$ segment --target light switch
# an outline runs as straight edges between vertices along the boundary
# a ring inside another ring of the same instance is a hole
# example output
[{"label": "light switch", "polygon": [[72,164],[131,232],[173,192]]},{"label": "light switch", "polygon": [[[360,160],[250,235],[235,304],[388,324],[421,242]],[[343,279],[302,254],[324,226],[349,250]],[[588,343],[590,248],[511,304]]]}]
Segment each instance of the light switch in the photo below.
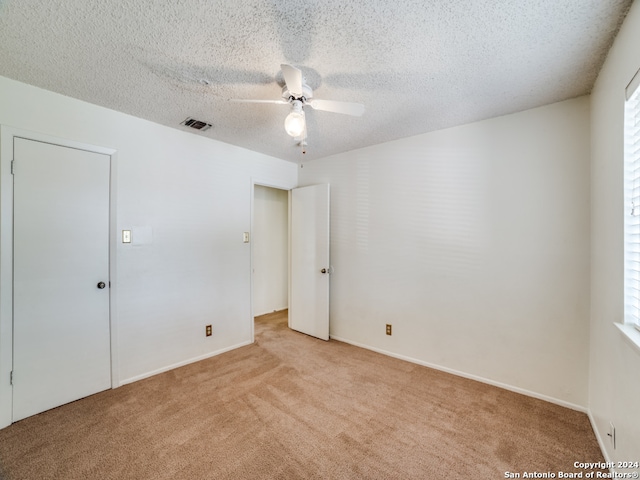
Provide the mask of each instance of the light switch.
[{"label": "light switch", "polygon": [[249,232],[243,232],[243,243],[249,243]]},{"label": "light switch", "polygon": [[123,230],[122,233],[122,242],[125,243],[131,243],[131,230]]}]

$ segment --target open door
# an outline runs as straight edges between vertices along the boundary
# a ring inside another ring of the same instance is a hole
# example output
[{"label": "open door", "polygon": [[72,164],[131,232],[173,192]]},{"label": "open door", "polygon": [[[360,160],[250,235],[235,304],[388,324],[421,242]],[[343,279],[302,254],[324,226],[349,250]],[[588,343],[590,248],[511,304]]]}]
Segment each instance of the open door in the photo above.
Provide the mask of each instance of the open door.
[{"label": "open door", "polygon": [[291,189],[291,270],[290,281],[289,326],[294,330],[325,340],[329,340],[329,283],[330,257],[329,253],[330,217],[329,184],[323,184]]}]

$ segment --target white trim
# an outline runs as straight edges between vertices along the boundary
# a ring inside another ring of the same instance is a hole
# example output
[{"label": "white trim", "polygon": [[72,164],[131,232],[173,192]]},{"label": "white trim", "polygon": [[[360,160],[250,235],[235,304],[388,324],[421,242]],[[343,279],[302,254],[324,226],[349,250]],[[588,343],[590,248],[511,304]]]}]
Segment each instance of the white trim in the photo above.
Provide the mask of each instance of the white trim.
[{"label": "white trim", "polygon": [[9,378],[12,367],[13,354],[12,349],[13,339],[12,310],[13,286],[12,282],[13,232],[13,179],[11,173],[11,162],[13,158],[13,136],[8,128],[0,125],[0,429],[12,424],[12,389]]},{"label": "white trim", "polygon": [[611,463],[611,459],[606,448],[606,444],[604,440],[605,440],[600,434],[599,430],[598,430],[596,422],[590,410],[587,413],[593,431],[596,437],[598,444],[603,455],[606,463]]},{"label": "white trim", "polygon": [[[292,285],[291,281],[292,271],[292,252],[291,248],[292,232],[292,188],[288,192],[288,211],[287,226],[288,230],[287,235],[289,247],[288,252],[288,285],[287,292],[288,302],[288,306],[290,306],[291,299],[292,295]],[[290,315],[287,315],[287,327],[291,329],[291,319]]]},{"label": "white trim", "polygon": [[15,137],[52,144],[75,149],[112,156],[118,151],[112,148],[94,145],[49,135],[6,126],[2,125],[2,132],[12,139]]},{"label": "white trim", "polygon": [[626,100],[629,100],[636,90],[640,85],[640,68],[634,75],[625,89],[625,96]]},{"label": "white trim", "polygon": [[274,310],[268,312],[260,313],[262,314],[257,314],[256,317],[258,317],[280,313],[284,311],[288,310],[288,307],[284,307],[282,308],[278,308]]},{"label": "white trim", "polygon": [[11,163],[14,154],[13,150],[14,138],[23,138],[111,156],[110,169],[109,268],[111,285],[110,294],[111,375],[112,388],[119,387],[117,348],[117,291],[116,271],[117,221],[117,205],[116,201],[117,183],[117,149],[93,145],[26,130],[0,125],[0,289],[0,429],[12,424],[12,388],[9,382],[9,376],[13,366],[13,333],[12,329],[13,303],[13,180],[11,172]]},{"label": "white trim", "polygon": [[613,323],[623,335],[623,336],[636,352],[640,352],[640,331],[637,330],[635,325],[629,323],[625,324],[619,323]]},{"label": "white trim", "polygon": [[588,413],[588,409],[585,407],[524,389],[499,382],[475,375],[462,372],[452,369],[413,358],[366,345],[336,336],[330,335],[331,339],[339,341],[395,358],[458,376],[494,386],[555,404],[584,413]]},{"label": "white trim", "polygon": [[117,308],[117,292],[118,288],[117,273],[117,249],[120,240],[117,215],[118,210],[117,193],[117,177],[118,179],[117,168],[118,164],[117,157],[117,151],[113,150],[111,154],[110,189],[110,205],[109,234],[110,238],[109,245],[109,271],[110,293],[110,319],[111,347],[111,378],[112,388],[116,388],[120,386],[119,373],[118,335]]},{"label": "white trim", "polygon": [[120,385],[125,385],[169,371],[190,364],[194,363],[219,355],[241,347],[247,346],[253,344],[253,340],[247,341],[209,353],[183,361],[132,377],[121,380]]}]

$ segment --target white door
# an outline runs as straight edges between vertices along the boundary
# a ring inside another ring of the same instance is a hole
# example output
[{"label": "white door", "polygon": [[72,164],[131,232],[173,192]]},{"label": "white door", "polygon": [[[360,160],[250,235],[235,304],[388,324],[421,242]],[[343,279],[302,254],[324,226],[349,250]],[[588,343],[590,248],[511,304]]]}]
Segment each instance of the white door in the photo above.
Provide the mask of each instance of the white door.
[{"label": "white door", "polygon": [[321,184],[291,190],[291,290],[289,313],[289,326],[293,329],[324,340],[329,340],[329,278],[330,262],[329,249],[330,221],[329,184]]},{"label": "white door", "polygon": [[110,358],[109,287],[109,189],[110,156],[31,140],[14,138],[14,259],[13,422],[109,388],[111,384]]}]

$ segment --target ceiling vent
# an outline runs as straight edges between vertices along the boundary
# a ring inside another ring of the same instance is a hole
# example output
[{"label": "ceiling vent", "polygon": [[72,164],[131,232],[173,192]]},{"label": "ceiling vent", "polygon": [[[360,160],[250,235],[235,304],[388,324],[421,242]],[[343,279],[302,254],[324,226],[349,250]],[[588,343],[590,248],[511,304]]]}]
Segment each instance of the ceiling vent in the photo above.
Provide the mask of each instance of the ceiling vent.
[{"label": "ceiling vent", "polygon": [[212,125],[203,121],[197,120],[190,117],[186,118],[181,124],[197,130],[204,131],[205,131],[212,127]]}]

